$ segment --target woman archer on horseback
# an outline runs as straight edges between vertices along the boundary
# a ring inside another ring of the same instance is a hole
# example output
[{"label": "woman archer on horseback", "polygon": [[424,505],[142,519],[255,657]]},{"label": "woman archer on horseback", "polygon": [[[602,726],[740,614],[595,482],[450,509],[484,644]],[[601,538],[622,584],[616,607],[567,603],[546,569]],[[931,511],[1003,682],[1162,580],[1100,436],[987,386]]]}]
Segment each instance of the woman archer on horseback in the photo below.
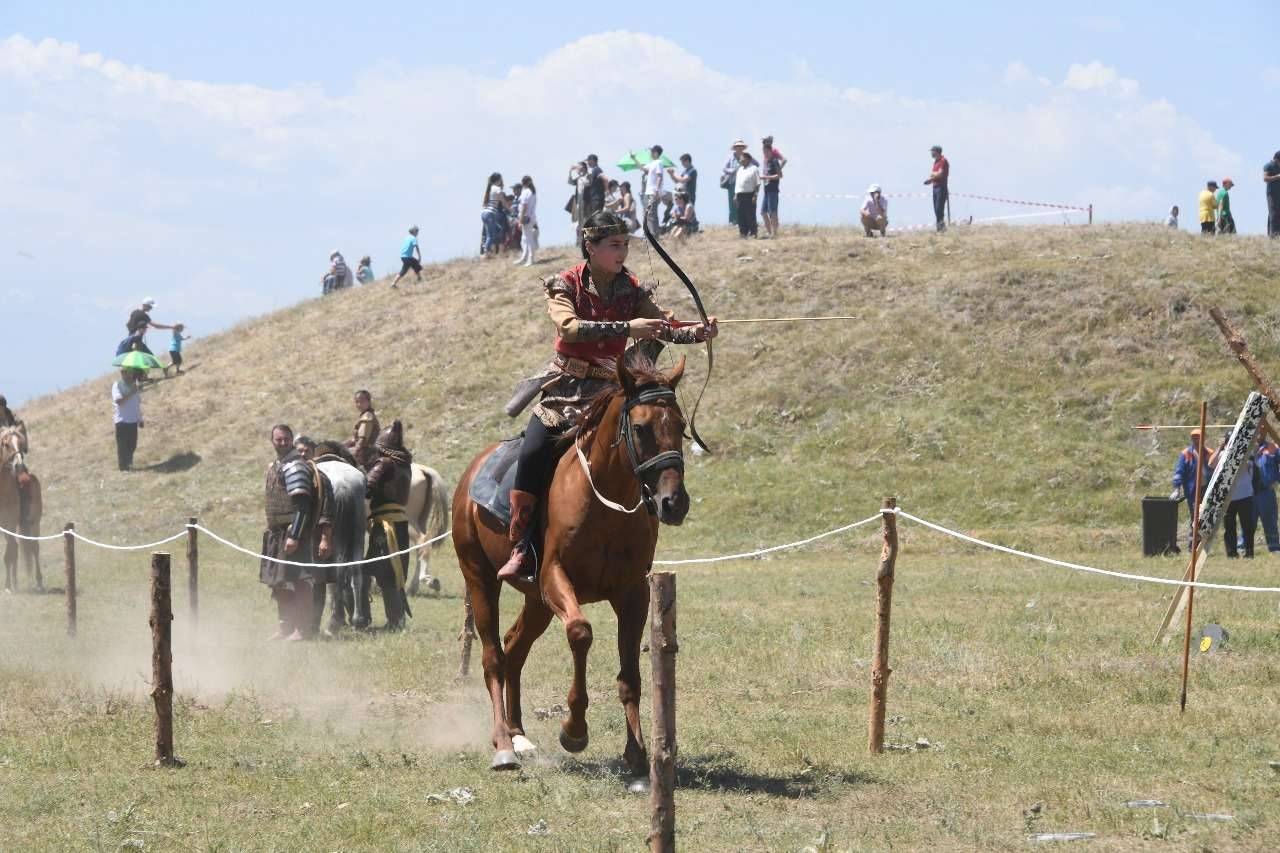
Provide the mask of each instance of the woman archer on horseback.
[{"label": "woman archer on horseback", "polygon": [[625,266],[631,229],[625,219],[610,211],[598,211],[583,223],[582,255],[585,261],[547,280],[544,285],[548,314],[556,328],[555,355],[545,372],[551,379],[542,386],[542,395],[524,433],[513,490],[510,494],[511,520],[508,535],[515,548],[497,576],[516,585],[527,585],[535,570],[535,560],[529,558],[538,505],[549,483],[554,441],[574,424],[593,396],[617,379],[616,362],[625,353],[629,339],[680,344],[700,343],[718,334],[716,319],[710,316],[707,323],[675,328],[672,314],[655,303],[651,294]]}]

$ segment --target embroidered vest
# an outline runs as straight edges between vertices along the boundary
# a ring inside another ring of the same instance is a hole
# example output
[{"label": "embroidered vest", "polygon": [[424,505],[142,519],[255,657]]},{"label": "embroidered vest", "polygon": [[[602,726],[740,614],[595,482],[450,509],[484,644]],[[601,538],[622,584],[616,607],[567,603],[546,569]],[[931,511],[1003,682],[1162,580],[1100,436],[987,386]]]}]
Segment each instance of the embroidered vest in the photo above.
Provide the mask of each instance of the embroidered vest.
[{"label": "embroidered vest", "polygon": [[[589,288],[584,280],[587,265],[585,262],[560,274],[560,287],[565,287],[573,302],[577,318],[586,321],[629,321],[635,319],[640,292],[639,283],[635,276],[624,270],[629,287],[613,287],[612,301],[606,301],[596,290]],[[625,351],[629,338],[624,335],[592,341],[568,342],[558,336],[554,347],[561,355],[593,361],[613,362]]]}]

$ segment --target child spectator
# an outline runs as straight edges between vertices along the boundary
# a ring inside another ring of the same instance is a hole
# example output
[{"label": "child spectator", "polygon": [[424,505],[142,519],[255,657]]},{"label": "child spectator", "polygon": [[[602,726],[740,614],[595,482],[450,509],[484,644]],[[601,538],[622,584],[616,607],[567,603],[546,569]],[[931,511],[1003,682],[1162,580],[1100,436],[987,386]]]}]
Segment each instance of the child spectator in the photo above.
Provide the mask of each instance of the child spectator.
[{"label": "child spectator", "polygon": [[391,287],[396,288],[400,280],[408,271],[413,270],[415,274],[417,283],[422,281],[421,272],[422,271],[420,250],[417,237],[419,230],[417,226],[413,224],[408,231],[409,235],[403,242],[400,254],[402,268],[393,280]]},{"label": "child spectator", "polygon": [[698,230],[695,207],[687,190],[682,188],[675,191],[672,215],[672,223],[671,234],[675,240],[683,240]]},{"label": "child spectator", "polygon": [[1178,219],[1180,211],[1178,205],[1173,205],[1165,222],[1166,226],[1173,229],[1179,228]]},{"label": "child spectator", "polygon": [[376,279],[371,267],[371,257],[367,255],[361,258],[359,264],[356,275],[357,280],[363,285],[371,283]]},{"label": "child spectator", "polygon": [[170,368],[174,368],[177,374],[182,374],[182,366],[183,361],[182,350],[183,340],[189,340],[191,336],[183,336],[184,327],[183,323],[177,323],[172,328],[172,334],[169,346],[169,351],[171,363],[163,369],[163,373],[166,377]]}]

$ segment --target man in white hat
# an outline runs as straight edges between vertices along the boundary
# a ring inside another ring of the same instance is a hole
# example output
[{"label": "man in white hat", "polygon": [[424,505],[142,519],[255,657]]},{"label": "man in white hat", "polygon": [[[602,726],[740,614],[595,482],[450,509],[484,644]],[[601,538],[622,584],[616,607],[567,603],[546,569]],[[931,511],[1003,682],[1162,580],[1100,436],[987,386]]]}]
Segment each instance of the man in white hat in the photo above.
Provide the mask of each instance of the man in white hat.
[{"label": "man in white hat", "polygon": [[151,354],[151,350],[145,345],[145,333],[150,328],[172,330],[173,326],[156,323],[151,320],[150,311],[154,308],[155,299],[148,297],[142,301],[140,307],[132,310],[126,325],[128,336],[121,343],[117,350],[117,356],[133,349]]},{"label": "man in white hat", "polygon": [[881,237],[886,236],[888,219],[887,218],[887,200],[882,195],[880,186],[876,184],[871,184],[868,189],[866,198],[860,210],[860,218],[866,237],[875,237],[874,231],[879,231]]}]

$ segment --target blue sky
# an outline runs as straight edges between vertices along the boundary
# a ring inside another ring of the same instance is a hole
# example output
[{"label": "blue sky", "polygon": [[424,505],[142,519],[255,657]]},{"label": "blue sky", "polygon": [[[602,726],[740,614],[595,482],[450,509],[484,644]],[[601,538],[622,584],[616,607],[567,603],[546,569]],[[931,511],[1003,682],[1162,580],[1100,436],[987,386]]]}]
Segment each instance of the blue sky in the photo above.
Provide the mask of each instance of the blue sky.
[{"label": "blue sky", "polygon": [[[764,16],[740,4],[694,3],[629,14],[583,3],[482,4],[186,3],[55,4],[7,0],[0,9],[0,176],[8,197],[0,209],[0,252],[9,262],[0,290],[8,326],[0,342],[0,391],[16,402],[98,375],[121,335],[126,311],[145,295],[155,296],[159,321],[183,320],[196,336],[313,295],[330,249],[373,256],[379,274],[391,268],[404,227],[418,222],[429,259],[473,252],[481,188],[488,171],[533,174],[542,192],[543,243],[567,241],[565,168],[591,150],[607,161],[654,141],[693,154],[709,191],[731,139],[773,133],[789,158],[782,220],[847,224],[859,200],[810,198],[818,193],[857,196],[874,180],[891,192],[916,192],[928,164],[927,145],[942,143],[953,162],[953,192],[1096,206],[1099,220],[1159,219],[1173,202],[1182,206],[1184,227],[1195,226],[1194,199],[1205,179],[1233,175],[1240,228],[1257,233],[1265,224],[1259,169],[1279,145],[1280,52],[1264,29],[1273,11],[1261,2],[1238,2],[1210,14],[1190,3],[1030,4],[781,4]],[[927,221],[923,199],[894,199],[890,215],[901,225]],[[981,218],[1025,213],[1029,209],[966,200],[954,212]],[[704,221],[724,221],[717,195],[699,206]],[[40,352],[14,372],[15,354]]]}]

